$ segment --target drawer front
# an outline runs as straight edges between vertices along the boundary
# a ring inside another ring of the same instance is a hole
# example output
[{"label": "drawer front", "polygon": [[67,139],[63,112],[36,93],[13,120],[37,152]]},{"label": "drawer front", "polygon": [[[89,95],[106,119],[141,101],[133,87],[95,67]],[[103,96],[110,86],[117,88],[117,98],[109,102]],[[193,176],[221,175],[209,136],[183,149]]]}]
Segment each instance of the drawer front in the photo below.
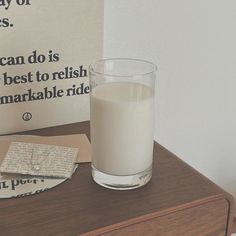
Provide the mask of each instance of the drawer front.
[{"label": "drawer front", "polygon": [[105,233],[98,235],[107,236],[172,236],[224,236],[226,235],[228,215],[229,206],[227,201],[223,199],[197,206],[159,217],[143,222],[132,225]]}]

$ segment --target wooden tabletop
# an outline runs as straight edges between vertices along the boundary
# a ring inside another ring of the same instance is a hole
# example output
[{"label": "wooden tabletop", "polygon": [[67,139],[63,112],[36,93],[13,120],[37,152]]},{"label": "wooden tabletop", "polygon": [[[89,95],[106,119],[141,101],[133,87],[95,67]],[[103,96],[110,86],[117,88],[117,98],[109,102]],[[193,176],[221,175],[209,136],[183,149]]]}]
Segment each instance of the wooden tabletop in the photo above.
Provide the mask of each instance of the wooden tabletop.
[{"label": "wooden tabletop", "polygon": [[[0,200],[0,234],[5,236],[12,235],[22,236],[35,235],[40,235],[47,236],[51,235],[64,236],[80,235],[90,231],[97,231],[102,229],[104,233],[111,227],[118,227],[123,222],[133,223],[159,215],[164,215],[175,211],[193,206],[215,199],[225,198],[228,201],[230,209],[232,209],[233,201],[232,197],[216,185],[203,176],[160,145],[155,142],[154,153],[153,176],[151,182],[142,188],[129,191],[121,191],[109,190],[99,186],[92,181],[90,164],[81,164],[71,180],[68,180],[62,184],[48,191],[35,195],[17,199]],[[89,121],[80,123],[28,132],[24,134],[49,135],[59,135],[79,133],[85,133],[89,136]],[[232,218],[233,210],[230,210],[229,219]]]}]

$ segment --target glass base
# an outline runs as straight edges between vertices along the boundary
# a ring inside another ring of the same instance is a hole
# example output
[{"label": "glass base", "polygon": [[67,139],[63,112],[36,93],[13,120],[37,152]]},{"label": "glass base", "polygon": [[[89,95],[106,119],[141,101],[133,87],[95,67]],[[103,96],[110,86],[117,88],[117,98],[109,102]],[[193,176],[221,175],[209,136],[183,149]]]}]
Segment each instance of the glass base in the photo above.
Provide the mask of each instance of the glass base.
[{"label": "glass base", "polygon": [[98,184],[106,188],[117,190],[129,190],[138,188],[142,186],[143,186],[149,182],[152,176],[152,166],[149,167],[149,168],[142,172],[136,173],[138,174],[124,176],[114,175],[107,174],[98,170],[92,165],[92,176],[94,181]]}]

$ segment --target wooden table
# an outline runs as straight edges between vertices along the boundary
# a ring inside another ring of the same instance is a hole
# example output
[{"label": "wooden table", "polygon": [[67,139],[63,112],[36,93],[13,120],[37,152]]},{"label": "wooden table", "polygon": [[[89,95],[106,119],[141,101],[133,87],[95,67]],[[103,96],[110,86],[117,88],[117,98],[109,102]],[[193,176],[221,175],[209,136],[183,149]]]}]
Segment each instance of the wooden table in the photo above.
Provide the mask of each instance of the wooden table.
[{"label": "wooden table", "polygon": [[[160,145],[155,142],[154,155],[153,177],[150,183],[142,188],[130,191],[116,191],[103,188],[94,183],[91,177],[90,164],[82,164],[71,179],[51,190],[36,195],[18,199],[0,200],[0,236],[73,236],[77,235],[130,236],[173,236],[229,236],[232,228],[234,203],[232,196],[227,193]],[[28,132],[28,134],[47,135],[57,135],[77,133],[86,133],[89,137],[89,122],[80,123]]]}]

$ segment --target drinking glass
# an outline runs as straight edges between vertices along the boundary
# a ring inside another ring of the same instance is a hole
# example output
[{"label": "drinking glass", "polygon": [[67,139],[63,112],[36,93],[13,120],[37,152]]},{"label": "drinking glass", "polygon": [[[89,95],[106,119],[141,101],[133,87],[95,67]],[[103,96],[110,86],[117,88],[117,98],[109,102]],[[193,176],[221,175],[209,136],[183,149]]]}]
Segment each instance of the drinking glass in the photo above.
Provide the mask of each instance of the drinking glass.
[{"label": "drinking glass", "polygon": [[122,190],[132,189],[140,187],[148,183],[151,178],[152,174],[153,144],[154,134],[154,100],[156,71],[157,67],[153,63],[143,60],[120,58],[110,59],[100,60],[90,65],[89,69],[90,83],[90,117],[91,139],[92,167],[92,174],[94,181],[100,185],[111,189]]}]

